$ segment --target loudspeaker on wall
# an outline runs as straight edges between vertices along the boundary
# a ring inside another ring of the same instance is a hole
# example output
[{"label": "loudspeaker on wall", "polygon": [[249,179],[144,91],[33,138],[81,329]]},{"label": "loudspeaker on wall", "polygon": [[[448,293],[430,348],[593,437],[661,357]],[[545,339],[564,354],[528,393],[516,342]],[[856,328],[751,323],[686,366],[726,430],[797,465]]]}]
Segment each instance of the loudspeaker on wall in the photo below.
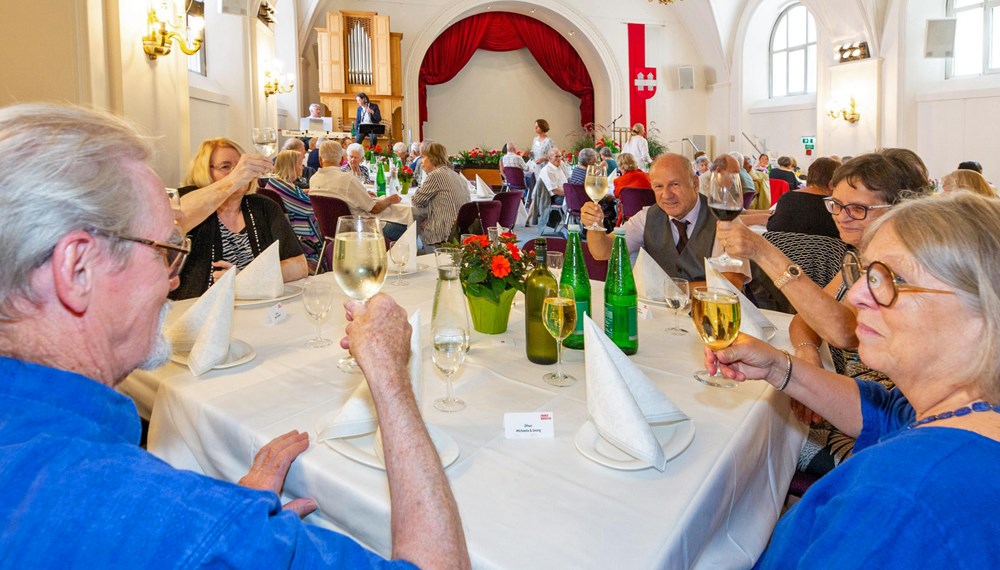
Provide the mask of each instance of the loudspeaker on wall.
[{"label": "loudspeaker on wall", "polygon": [[678,81],[679,89],[684,90],[689,90],[694,89],[695,75],[693,66],[682,66],[678,68]]},{"label": "loudspeaker on wall", "polygon": [[953,57],[956,31],[956,19],[951,18],[947,19],[931,19],[927,20],[927,26],[925,46],[925,58],[948,58]]}]

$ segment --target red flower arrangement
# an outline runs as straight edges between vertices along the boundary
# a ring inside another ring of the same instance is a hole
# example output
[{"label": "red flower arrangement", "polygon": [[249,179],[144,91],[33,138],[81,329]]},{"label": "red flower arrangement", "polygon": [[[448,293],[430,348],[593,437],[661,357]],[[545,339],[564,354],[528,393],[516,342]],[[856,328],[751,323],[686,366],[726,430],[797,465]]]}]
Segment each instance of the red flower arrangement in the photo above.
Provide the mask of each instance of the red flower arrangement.
[{"label": "red flower arrangement", "polygon": [[467,237],[461,244],[464,251],[460,276],[463,288],[467,295],[487,298],[495,302],[499,302],[500,296],[504,291],[511,289],[523,290],[523,282],[527,266],[516,243],[517,236],[510,232],[501,234],[495,243],[490,243],[486,235],[476,235]]}]

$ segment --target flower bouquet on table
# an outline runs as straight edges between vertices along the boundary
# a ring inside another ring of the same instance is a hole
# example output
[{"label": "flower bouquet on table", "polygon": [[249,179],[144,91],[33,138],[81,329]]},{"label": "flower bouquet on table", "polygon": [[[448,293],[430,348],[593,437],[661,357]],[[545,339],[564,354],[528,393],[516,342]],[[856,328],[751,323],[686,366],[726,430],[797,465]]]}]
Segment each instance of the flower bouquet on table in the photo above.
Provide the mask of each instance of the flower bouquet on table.
[{"label": "flower bouquet on table", "polygon": [[499,150],[483,149],[478,146],[466,151],[462,151],[458,154],[450,157],[452,161],[460,169],[484,168],[485,169],[498,169],[502,154]]},{"label": "flower bouquet on table", "polygon": [[404,165],[398,168],[397,175],[398,180],[400,183],[400,194],[404,195],[408,193],[409,188],[413,178],[413,171],[408,165]]},{"label": "flower bouquet on table", "polygon": [[610,149],[613,155],[617,155],[621,151],[621,147],[616,141],[609,137],[605,136],[595,139],[595,148],[599,153],[601,149],[606,147]]},{"label": "flower bouquet on table", "polygon": [[467,237],[462,243],[463,254],[460,275],[461,284],[468,301],[475,330],[489,334],[498,334],[506,331],[512,301],[517,291],[523,291],[527,265],[516,243],[517,236],[510,232],[501,234],[495,242],[491,244],[486,235],[476,235]]}]

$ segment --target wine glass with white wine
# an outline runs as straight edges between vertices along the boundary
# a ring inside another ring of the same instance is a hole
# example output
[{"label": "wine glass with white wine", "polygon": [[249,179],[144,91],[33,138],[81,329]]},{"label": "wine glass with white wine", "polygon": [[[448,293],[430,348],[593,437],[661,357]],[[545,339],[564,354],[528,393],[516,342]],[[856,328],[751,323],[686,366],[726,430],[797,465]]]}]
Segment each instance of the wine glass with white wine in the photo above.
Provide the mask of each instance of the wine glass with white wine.
[{"label": "wine glass with white wine", "polygon": [[465,409],[466,404],[463,400],[453,397],[453,378],[464,362],[466,351],[468,331],[449,323],[435,327],[432,331],[433,339],[433,349],[432,360],[438,370],[445,376],[447,395],[432,402],[436,409],[446,412],[455,412]]},{"label": "wine glass with white wine", "polygon": [[[739,299],[736,294],[726,290],[707,287],[696,287],[692,294],[692,320],[697,331],[709,348],[714,351],[722,350],[734,342],[738,335],[741,322],[741,311]],[[709,386],[728,388],[734,387],[735,383],[723,375],[717,370],[716,374],[710,374],[704,369],[695,374],[696,379]]]},{"label": "wine glass with white wine", "polygon": [[[589,198],[596,204],[607,195],[608,183],[608,179],[606,171],[606,162],[602,160],[595,164],[588,166],[584,186],[585,191]],[[585,228],[589,230],[605,230],[602,224],[594,223]]]},{"label": "wine glass with white wine", "polygon": [[302,297],[303,304],[310,319],[316,323],[317,331],[316,337],[307,341],[306,346],[313,348],[325,347],[332,344],[333,340],[322,337],[322,323],[328,316],[332,308],[334,299],[333,288],[330,284],[312,280],[305,285]]},{"label": "wine glass with white wine", "polygon": [[546,297],[543,302],[543,324],[548,333],[555,338],[557,346],[557,371],[542,376],[546,383],[559,387],[567,387],[576,384],[576,378],[563,372],[561,367],[562,341],[574,331],[577,319],[575,296],[573,288],[568,285],[560,285],[554,296]]},{"label": "wine glass with white wine", "polygon": [[[743,210],[743,203],[742,184],[739,174],[732,174],[721,172],[713,172],[702,177],[703,181],[707,186],[704,190],[707,197],[709,207],[720,221],[731,221],[736,219]],[[738,269],[742,264],[741,260],[729,256],[723,243],[723,255],[708,260],[714,265],[724,269],[729,268]]]},{"label": "wine glass with white wine", "polygon": [[[363,304],[379,292],[385,282],[387,271],[387,258],[384,238],[377,218],[368,216],[342,216],[338,218],[333,250],[333,271],[335,279],[346,295]],[[361,371],[354,358],[350,355],[339,360],[340,370],[351,373],[357,373]]]},{"label": "wine glass with white wine", "polygon": [[271,127],[256,127],[252,129],[252,141],[256,150],[261,154],[269,158],[274,155],[277,147],[277,134],[275,129]]}]

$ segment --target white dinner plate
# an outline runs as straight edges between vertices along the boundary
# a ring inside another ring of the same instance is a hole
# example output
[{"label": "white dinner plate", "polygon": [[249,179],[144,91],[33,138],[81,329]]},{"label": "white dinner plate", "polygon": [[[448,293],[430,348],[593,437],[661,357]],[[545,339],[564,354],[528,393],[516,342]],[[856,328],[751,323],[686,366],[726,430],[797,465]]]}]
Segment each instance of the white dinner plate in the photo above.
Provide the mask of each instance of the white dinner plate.
[{"label": "white dinner plate", "polygon": [[[255,349],[247,343],[241,340],[233,338],[230,342],[229,352],[226,359],[221,363],[216,365],[211,369],[225,369],[234,367],[252,361],[256,356]],[[188,365],[188,353],[175,353],[170,356],[172,361],[184,366]]]},{"label": "white dinner plate", "polygon": [[302,294],[303,290],[301,286],[289,284],[285,284],[283,294],[277,298],[269,299],[236,299],[234,304],[236,308],[246,308],[272,304],[292,298]]},{"label": "white dinner plate", "polygon": [[[613,469],[630,471],[646,469],[650,467],[622,451],[600,436],[595,424],[589,420],[578,430],[575,440],[575,444],[579,452],[584,456],[597,463]],[[692,419],[663,424],[651,425],[655,436],[661,445],[665,457],[668,461],[686,450],[694,438],[695,428]]]},{"label": "white dinner plate", "polygon": [[[376,439],[376,432],[347,438],[336,438],[323,440],[329,447],[348,458],[364,465],[381,470],[385,470],[380,439]],[[459,458],[460,450],[458,443],[447,433],[431,425],[425,425],[430,437],[438,452],[443,467],[446,468],[452,464]]]},{"label": "white dinner plate", "polygon": [[[403,276],[407,276],[416,274],[421,272],[427,269],[430,265],[423,263],[417,263],[416,269],[412,271],[408,271],[404,270],[401,274]],[[390,264],[390,270],[387,276],[387,280],[396,276],[400,275],[396,270],[394,265]]]},{"label": "white dinner plate", "polygon": [[639,302],[654,306],[669,308],[664,300],[654,300],[641,297],[636,297]]}]

